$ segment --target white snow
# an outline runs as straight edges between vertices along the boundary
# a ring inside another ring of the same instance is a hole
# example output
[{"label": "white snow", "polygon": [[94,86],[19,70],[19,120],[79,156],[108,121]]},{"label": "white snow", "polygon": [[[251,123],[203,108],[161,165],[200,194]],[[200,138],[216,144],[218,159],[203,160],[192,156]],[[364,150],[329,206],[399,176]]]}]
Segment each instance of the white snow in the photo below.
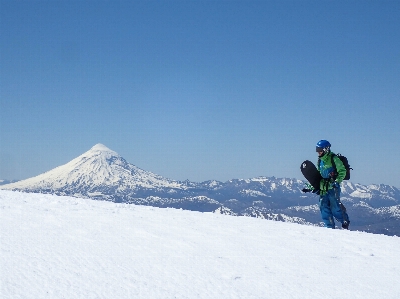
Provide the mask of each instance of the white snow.
[{"label": "white snow", "polygon": [[370,199],[372,197],[371,193],[363,191],[357,190],[349,194],[349,196],[354,197],[356,197],[364,199]]},{"label": "white snow", "polygon": [[320,210],[318,204],[313,204],[315,205],[303,206],[297,206],[289,207],[289,210],[301,211],[308,212],[315,212]]},{"label": "white snow", "polygon": [[248,189],[244,189],[239,192],[248,196],[253,197],[268,196],[262,192],[255,190]]},{"label": "white snow", "polygon": [[89,150],[76,158],[65,164],[32,178],[1,186],[1,189],[18,190],[31,190],[47,189],[56,190],[62,188],[75,188],[73,189],[104,187],[113,187],[118,186],[118,191],[134,189],[139,187],[150,188],[157,188],[162,187],[186,189],[188,187],[180,183],[141,169],[125,161],[119,154],[112,150],[101,144],[97,144]]},{"label": "white snow", "polygon": [[116,152],[110,149],[104,145],[99,143],[98,143],[89,150],[90,151],[91,151],[108,152],[110,156],[113,156],[118,155]]},{"label": "white snow", "polygon": [[0,276],[0,298],[156,298],[361,298],[400,298],[400,238],[353,231],[337,230],[251,218],[122,204],[69,197],[58,197],[50,195],[22,193],[0,190]]}]

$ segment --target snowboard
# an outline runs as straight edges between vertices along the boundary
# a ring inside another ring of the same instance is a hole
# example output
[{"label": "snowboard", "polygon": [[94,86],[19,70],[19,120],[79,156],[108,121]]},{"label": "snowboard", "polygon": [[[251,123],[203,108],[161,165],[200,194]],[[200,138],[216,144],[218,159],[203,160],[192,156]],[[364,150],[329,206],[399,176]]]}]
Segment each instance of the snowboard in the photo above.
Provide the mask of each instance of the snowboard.
[{"label": "snowboard", "polygon": [[301,164],[300,168],[302,173],[307,180],[313,187],[315,190],[313,191],[317,191],[320,190],[320,182],[322,178],[322,177],[316,166],[311,162],[311,161],[307,160]]}]

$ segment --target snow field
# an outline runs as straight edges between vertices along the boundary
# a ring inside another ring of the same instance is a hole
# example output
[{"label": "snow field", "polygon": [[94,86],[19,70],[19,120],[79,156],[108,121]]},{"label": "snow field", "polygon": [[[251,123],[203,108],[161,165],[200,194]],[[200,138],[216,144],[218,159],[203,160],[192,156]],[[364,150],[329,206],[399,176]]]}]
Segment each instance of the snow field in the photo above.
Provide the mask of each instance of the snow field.
[{"label": "snow field", "polygon": [[206,213],[131,205],[39,194],[31,194],[0,190],[0,298],[7,298],[227,298],[400,298],[400,238],[350,231],[330,229],[244,217],[237,217]]}]

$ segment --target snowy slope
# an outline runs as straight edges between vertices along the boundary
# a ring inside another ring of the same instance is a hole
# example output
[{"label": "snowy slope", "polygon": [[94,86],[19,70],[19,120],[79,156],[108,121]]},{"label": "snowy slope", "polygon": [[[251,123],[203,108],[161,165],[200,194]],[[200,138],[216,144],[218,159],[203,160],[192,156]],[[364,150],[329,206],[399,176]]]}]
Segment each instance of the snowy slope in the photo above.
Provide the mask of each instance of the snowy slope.
[{"label": "snowy slope", "polygon": [[0,185],[3,185],[10,184],[18,181],[16,180],[10,180],[0,179]]},{"label": "snowy slope", "polygon": [[244,217],[236,217],[207,213],[139,206],[92,200],[39,194],[29,194],[0,190],[0,231],[1,235],[0,252],[0,297],[7,299],[25,298],[224,298],[341,298],[400,298],[400,238],[350,231],[330,229]]},{"label": "snowy slope", "polygon": [[34,192],[53,191],[60,191],[74,195],[95,196],[105,191],[106,194],[123,192],[127,190],[136,190],[139,188],[181,188],[185,189],[187,187],[177,182],[167,179],[155,174],[141,169],[129,163],[118,154],[101,144],[97,144],[88,151],[67,163],[47,172],[32,178],[3,186],[2,189],[15,189]]}]

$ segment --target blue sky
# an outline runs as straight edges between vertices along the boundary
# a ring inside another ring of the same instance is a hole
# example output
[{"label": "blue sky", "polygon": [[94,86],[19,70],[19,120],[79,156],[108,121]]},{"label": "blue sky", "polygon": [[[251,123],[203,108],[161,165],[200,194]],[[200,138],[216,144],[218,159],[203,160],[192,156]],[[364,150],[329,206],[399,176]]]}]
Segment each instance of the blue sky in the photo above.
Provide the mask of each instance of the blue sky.
[{"label": "blue sky", "polygon": [[302,179],[300,164],[305,159],[316,160],[315,145],[318,140],[327,138],[332,144],[332,151],[347,155],[353,168],[352,182],[366,184],[388,184],[400,187],[400,159],[397,152],[400,148],[400,1],[27,1],[1,0],[0,178],[5,179],[23,179],[37,175],[67,162],[101,142],[134,165],[172,179],[197,181],[270,176]]}]

